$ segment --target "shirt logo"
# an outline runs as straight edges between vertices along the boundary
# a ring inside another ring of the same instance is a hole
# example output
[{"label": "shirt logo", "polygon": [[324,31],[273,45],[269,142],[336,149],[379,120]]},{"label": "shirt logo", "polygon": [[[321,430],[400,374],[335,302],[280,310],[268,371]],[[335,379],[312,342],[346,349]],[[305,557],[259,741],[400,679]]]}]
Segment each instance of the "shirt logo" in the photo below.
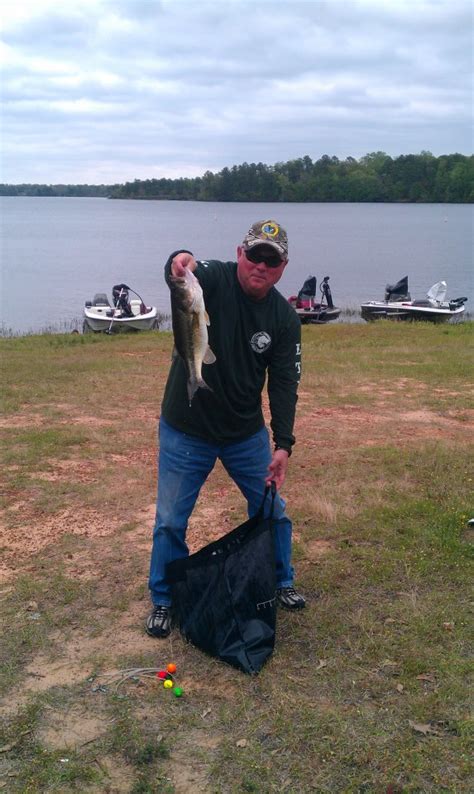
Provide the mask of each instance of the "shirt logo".
[{"label": "shirt logo", "polygon": [[250,341],[250,345],[254,352],[258,353],[262,353],[270,347],[271,343],[271,337],[267,332],[261,331],[253,335]]}]

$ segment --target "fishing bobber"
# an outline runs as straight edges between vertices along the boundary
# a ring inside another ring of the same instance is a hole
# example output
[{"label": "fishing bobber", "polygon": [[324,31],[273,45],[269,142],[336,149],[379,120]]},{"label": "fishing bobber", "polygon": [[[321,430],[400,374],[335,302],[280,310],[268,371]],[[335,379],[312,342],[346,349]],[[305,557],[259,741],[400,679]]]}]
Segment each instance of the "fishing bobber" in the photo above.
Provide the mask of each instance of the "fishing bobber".
[{"label": "fishing bobber", "polygon": [[177,669],[176,664],[172,663],[170,663],[167,665],[167,669],[168,673],[174,674],[175,673]]},{"label": "fishing bobber", "polygon": [[161,670],[156,673],[157,678],[161,679],[162,680],[166,679],[168,676],[168,675],[167,671]]},{"label": "fishing bobber", "polygon": [[176,686],[173,689],[173,694],[177,697],[181,697],[183,693],[183,691],[180,687]]},{"label": "fishing bobber", "polygon": [[170,679],[166,679],[163,684],[164,688],[169,689],[171,689],[173,686],[173,681]]}]

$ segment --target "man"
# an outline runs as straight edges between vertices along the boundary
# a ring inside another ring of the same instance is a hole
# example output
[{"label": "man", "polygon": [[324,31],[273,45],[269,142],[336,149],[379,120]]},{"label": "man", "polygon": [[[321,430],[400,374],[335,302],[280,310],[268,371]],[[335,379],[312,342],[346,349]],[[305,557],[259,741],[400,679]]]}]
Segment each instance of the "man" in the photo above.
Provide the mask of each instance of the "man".
[{"label": "man", "polygon": [[[301,331],[299,316],[273,286],[280,280],[288,260],[287,232],[274,220],[254,223],[237,250],[237,262],[197,261],[191,252],[182,250],[171,255],[165,267],[165,277],[168,284],[184,275],[186,267],[194,273],[201,285],[209,319],[209,345],[216,357],[215,363],[204,365],[203,378],[209,389],[199,388],[190,403],[187,390],[187,374],[183,359],[176,355],[172,363],[163,399],[159,430],[160,442],[157,509],[150,568],[149,588],[154,607],[146,622],[147,633],[155,637],[166,637],[171,631],[170,591],[166,578],[166,563],[189,554],[185,539],[188,520],[201,488],[218,457],[247,500],[249,517],[256,514],[261,504],[265,486],[274,480],[278,489],[283,485],[294,441],[293,429],[300,371]],[[305,600],[293,587],[294,570],[291,564],[291,522],[285,512],[285,503],[277,493],[274,507],[277,578],[277,599],[280,606],[292,610],[305,608]],[[272,454],[262,411],[261,396],[267,375],[274,450]]]}]

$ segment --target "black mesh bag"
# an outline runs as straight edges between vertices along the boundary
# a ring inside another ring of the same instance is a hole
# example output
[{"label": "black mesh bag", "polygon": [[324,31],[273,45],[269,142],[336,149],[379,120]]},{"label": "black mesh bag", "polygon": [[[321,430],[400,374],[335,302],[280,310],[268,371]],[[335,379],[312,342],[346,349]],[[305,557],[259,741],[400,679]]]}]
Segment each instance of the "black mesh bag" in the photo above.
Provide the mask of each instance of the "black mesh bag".
[{"label": "black mesh bag", "polygon": [[266,488],[261,508],[256,515],[221,538],[188,557],[170,562],[167,567],[167,577],[171,587],[173,621],[179,628],[186,640],[207,653],[249,674],[257,674],[274,649],[276,624],[276,578],[275,549],[272,523],[275,492],[272,486],[271,508],[269,518],[263,519],[265,500],[270,489]]}]

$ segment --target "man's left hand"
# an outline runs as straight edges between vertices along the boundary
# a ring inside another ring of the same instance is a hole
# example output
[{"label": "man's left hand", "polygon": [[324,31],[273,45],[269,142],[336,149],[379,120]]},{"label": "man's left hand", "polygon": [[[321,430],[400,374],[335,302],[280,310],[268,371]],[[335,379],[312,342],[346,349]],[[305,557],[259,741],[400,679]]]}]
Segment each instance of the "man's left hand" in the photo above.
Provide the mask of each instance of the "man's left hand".
[{"label": "man's left hand", "polygon": [[273,454],[272,460],[269,466],[268,476],[265,484],[270,485],[272,480],[275,482],[277,490],[279,490],[285,481],[288,464],[289,456],[287,451],[282,449],[278,449]]}]

